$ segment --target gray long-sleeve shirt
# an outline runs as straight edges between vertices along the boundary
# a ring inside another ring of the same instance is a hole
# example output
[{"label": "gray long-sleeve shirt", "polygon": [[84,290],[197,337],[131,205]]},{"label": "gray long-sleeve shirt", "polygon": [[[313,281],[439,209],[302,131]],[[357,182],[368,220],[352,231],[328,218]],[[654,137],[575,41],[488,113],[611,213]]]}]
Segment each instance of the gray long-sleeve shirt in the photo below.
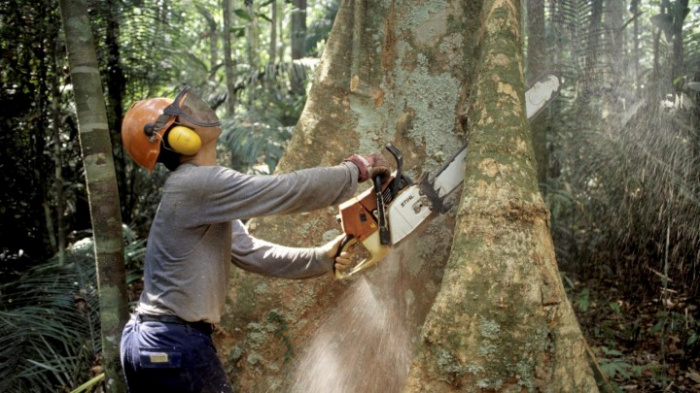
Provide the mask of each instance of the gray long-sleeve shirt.
[{"label": "gray long-sleeve shirt", "polygon": [[253,217],[309,211],[341,203],[351,197],[356,190],[359,171],[354,164],[344,163],[335,167],[308,169],[281,175],[263,176],[250,176],[222,167],[200,167],[184,164],[172,173],[164,185],[163,195],[149,234],[144,271],[144,288],[137,308],[137,312],[154,315],[176,315],[185,320],[218,323],[224,308],[231,262],[246,270],[269,276],[292,278],[304,278],[315,277],[331,271],[333,262],[324,248],[294,248],[275,245],[250,236],[240,220]]}]

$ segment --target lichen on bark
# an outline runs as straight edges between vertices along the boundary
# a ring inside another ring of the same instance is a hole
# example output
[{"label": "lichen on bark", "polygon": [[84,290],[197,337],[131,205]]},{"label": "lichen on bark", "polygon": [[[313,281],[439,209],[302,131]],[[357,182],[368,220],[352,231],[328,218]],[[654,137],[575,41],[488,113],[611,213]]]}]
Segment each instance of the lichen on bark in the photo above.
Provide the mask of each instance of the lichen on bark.
[{"label": "lichen on bark", "polygon": [[[520,2],[516,0],[486,0],[481,3],[481,21],[476,36],[478,48],[468,117],[469,150],[465,180],[452,249],[440,290],[421,333],[421,341],[412,364],[406,391],[524,391],[597,391],[596,385],[586,359],[584,340],[558,278],[546,208],[537,190],[536,171],[523,104],[524,89],[520,35]],[[574,349],[567,353],[562,348]]]}]

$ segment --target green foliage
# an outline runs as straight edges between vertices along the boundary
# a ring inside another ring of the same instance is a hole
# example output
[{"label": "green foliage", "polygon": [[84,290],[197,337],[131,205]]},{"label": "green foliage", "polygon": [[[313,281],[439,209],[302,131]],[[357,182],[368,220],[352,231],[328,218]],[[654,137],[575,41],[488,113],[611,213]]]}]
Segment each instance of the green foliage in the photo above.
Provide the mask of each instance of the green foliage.
[{"label": "green foliage", "polygon": [[[0,138],[0,236],[0,278],[49,257],[55,251],[48,239],[53,236],[46,224],[47,219],[55,219],[56,213],[52,211],[56,189],[78,180],[80,175],[79,149],[74,124],[68,116],[63,88],[55,94],[49,93],[59,86],[65,86],[65,76],[60,59],[65,56],[58,36],[59,16],[50,1],[15,1],[0,2],[0,125],[2,129]],[[63,184],[54,184],[56,149],[65,165]],[[74,188],[66,191],[66,198],[79,201],[84,195]],[[84,225],[84,221],[72,214],[67,221],[79,229]],[[61,138],[56,138],[57,128],[61,129]]]},{"label": "green foliage", "polygon": [[578,309],[583,312],[584,312],[588,311],[590,304],[590,291],[586,288],[585,287],[578,295],[575,300],[575,304]]},{"label": "green foliage", "polygon": [[700,348],[698,348],[698,336],[700,333],[700,322],[696,320],[692,313],[681,313],[676,311],[660,310],[654,316],[657,322],[649,329],[649,333],[653,335],[657,335],[665,340],[668,336],[674,338],[672,341],[679,343],[687,353],[691,355],[700,352]]},{"label": "green foliage", "polygon": [[604,346],[597,349],[603,354],[599,353],[597,357],[601,370],[606,374],[608,378],[612,381],[608,387],[612,388],[615,392],[622,392],[623,390],[619,387],[618,383],[623,383],[639,377],[640,377],[645,368],[646,367],[632,364],[627,360],[622,352],[618,350],[608,348]]},{"label": "green foliage", "polygon": [[595,24],[594,2],[563,1],[556,6],[547,27],[548,38],[554,44],[564,84],[560,97],[549,109],[553,125],[548,138],[551,153],[548,166],[549,179],[542,188],[552,215],[552,230],[559,262],[573,273],[620,279],[630,292],[642,296],[659,281],[659,277],[648,272],[663,270],[658,261],[667,261],[668,275],[678,290],[688,289],[695,294],[699,293],[698,280],[692,278],[700,263],[697,245],[700,241],[700,188],[697,181],[700,158],[700,143],[698,127],[698,95],[685,87],[700,67],[700,47],[690,37],[697,37],[699,19],[691,13],[684,28],[686,62],[678,69],[673,67],[673,43],[653,26],[649,18],[659,12],[658,5],[642,4],[636,19],[625,9],[623,15],[628,24],[620,32],[629,43],[634,43],[633,26],[638,23],[639,51],[630,46],[616,47],[614,21],[603,19],[599,25]]},{"label": "green foliage", "polygon": [[691,346],[695,344],[697,342],[698,336],[698,332],[694,331],[693,332],[689,337],[686,342],[687,347],[688,346]]},{"label": "green foliage", "polygon": [[240,101],[247,102],[245,110],[240,114],[223,122],[221,144],[230,154],[230,165],[236,169],[246,171],[256,164],[266,164],[268,173],[272,173],[283,152],[287,142],[291,138],[292,130],[305,104],[306,96],[295,94],[292,87],[295,83],[308,84],[308,75],[314,70],[315,62],[306,59],[287,63],[270,64],[260,71],[250,72],[245,80],[241,82]]},{"label": "green foliage", "polygon": [[68,255],[68,264],[60,267],[55,260],[27,271],[19,280],[2,286],[0,321],[0,348],[3,348],[0,363],[0,390],[8,392],[45,391],[54,391],[75,386],[87,377],[87,371],[100,350],[100,337],[97,294],[93,262],[89,255],[94,251],[84,242],[79,242]]},{"label": "green foliage", "polygon": [[617,314],[621,314],[622,312],[621,308],[619,304],[615,302],[611,302],[610,301],[609,306],[614,313]]},{"label": "green foliage", "polygon": [[320,6],[311,10],[313,22],[309,25],[305,42],[305,46],[307,55],[319,58],[325,46],[325,41],[329,34],[335,18],[340,6],[340,0],[328,0],[320,2]]},{"label": "green foliage", "polygon": [[[90,377],[89,370],[96,361],[101,350],[99,308],[96,283],[93,240],[89,237],[75,243],[67,252],[67,264],[60,266],[56,258],[28,270],[18,279],[0,286],[0,360],[0,392],[56,391],[73,388]],[[125,263],[134,270],[142,264],[143,242],[138,240],[128,228],[124,228],[125,240],[127,247]]]}]

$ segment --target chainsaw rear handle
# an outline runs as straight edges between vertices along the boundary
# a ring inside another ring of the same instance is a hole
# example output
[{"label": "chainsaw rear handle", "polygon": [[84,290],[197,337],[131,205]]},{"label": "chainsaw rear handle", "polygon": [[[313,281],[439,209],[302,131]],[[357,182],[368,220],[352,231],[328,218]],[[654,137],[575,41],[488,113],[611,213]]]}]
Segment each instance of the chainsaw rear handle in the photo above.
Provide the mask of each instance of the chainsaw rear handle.
[{"label": "chainsaw rear handle", "polygon": [[357,239],[350,235],[347,236],[342,240],[337,252],[336,257],[340,255],[343,251],[348,251],[350,247],[358,244],[365,248],[369,253],[370,257],[364,259],[351,268],[342,271],[335,269],[335,259],[334,257],[333,269],[336,279],[345,279],[355,274],[372,266],[385,257],[389,253],[390,246],[388,245],[381,244],[380,235],[380,231],[375,231],[374,233],[359,243]]},{"label": "chainsaw rear handle", "polygon": [[341,242],[339,246],[336,254],[333,259],[333,271],[336,278],[339,279],[345,278],[342,272],[337,270],[335,260],[342,252],[347,251],[355,244],[357,243],[356,239],[351,235],[346,235]]}]

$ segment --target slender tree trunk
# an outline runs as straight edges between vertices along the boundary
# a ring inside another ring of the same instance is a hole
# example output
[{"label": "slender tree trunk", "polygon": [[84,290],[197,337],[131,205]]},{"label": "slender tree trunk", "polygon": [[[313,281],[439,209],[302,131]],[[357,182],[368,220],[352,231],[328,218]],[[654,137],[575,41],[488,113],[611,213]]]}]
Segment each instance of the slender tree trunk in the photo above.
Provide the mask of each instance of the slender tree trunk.
[{"label": "slender tree trunk", "polygon": [[591,22],[589,28],[586,56],[586,84],[585,86],[586,96],[590,93],[590,89],[592,85],[592,80],[597,76],[598,58],[598,44],[601,32],[601,28],[603,9],[603,0],[592,0]]},{"label": "slender tree trunk", "polygon": [[272,0],[270,4],[270,13],[271,17],[270,26],[270,39],[268,53],[269,58],[268,60],[268,64],[276,64],[277,36],[277,29],[278,9],[276,0]]},{"label": "slender tree trunk", "polygon": [[[467,178],[461,204],[438,216],[394,248],[386,259],[359,277],[346,281],[334,281],[331,276],[305,281],[276,280],[255,276],[233,269],[228,309],[216,341],[234,382],[241,391],[346,392],[448,391],[456,387],[513,387],[516,374],[522,378],[522,389],[552,386],[554,391],[597,391],[585,356],[583,339],[560,282],[547,221],[547,212],[537,189],[533,154],[523,108],[524,80],[518,2],[512,0],[384,3],[346,0],[339,9],[304,110],[277,171],[283,172],[320,165],[333,165],[353,153],[377,152],[389,141],[404,153],[404,168],[413,179],[435,172],[469,138],[470,144]],[[311,213],[251,220],[249,227],[254,236],[286,245],[308,246],[325,242],[339,234],[335,207]],[[417,358],[411,359],[415,344],[421,346]]]},{"label": "slender tree trunk", "polygon": [[280,61],[284,61],[286,57],[285,55],[286,49],[286,43],[284,35],[284,17],[278,17],[277,20],[278,43],[279,41],[278,48],[278,57]]},{"label": "slender tree trunk", "polygon": [[[527,80],[528,84],[534,83],[537,77],[548,71],[548,66],[546,50],[545,23],[545,7],[544,0],[527,0],[527,30],[528,34],[527,47]],[[537,164],[537,178],[539,183],[546,183],[549,164],[547,141],[547,136],[548,124],[546,116],[541,116],[534,121],[531,128],[533,145]],[[546,192],[545,188],[542,192]]]},{"label": "slender tree trunk", "polygon": [[97,270],[102,340],[102,362],[106,375],[106,386],[109,391],[125,392],[125,381],[121,374],[118,345],[122,328],[128,317],[123,242],[117,185],[104,98],[102,89],[86,0],[60,0],[60,8],[67,47],[78,120],[80,140],[85,170],[95,246],[95,257]]},{"label": "slender tree trunk", "polygon": [[[293,6],[291,30],[291,44],[292,60],[302,59],[306,55],[305,46],[305,42],[307,31],[306,15],[307,13],[307,0],[293,0]],[[304,82],[301,78],[293,77],[291,81],[292,85],[292,91],[297,94],[300,95],[304,94]]]},{"label": "slender tree trunk", "polygon": [[[608,54],[611,69],[616,70],[623,70],[623,62],[626,56],[624,35],[625,12],[626,0],[608,0],[607,7],[606,25],[611,42]],[[620,76],[613,75],[610,82],[616,85],[621,83]]]},{"label": "slender tree trunk", "polygon": [[228,96],[226,103],[227,116],[232,117],[235,113],[236,100],[234,63],[232,57],[231,20],[232,16],[231,9],[231,0],[222,0],[223,10],[223,34],[224,56],[224,63]]},{"label": "slender tree trunk", "polygon": [[[105,82],[107,87],[107,117],[108,117],[111,142],[114,149],[114,157],[116,176],[120,193],[125,194],[128,188],[126,178],[126,165],[124,149],[121,146],[121,121],[123,112],[123,108],[122,104],[124,96],[126,81],[123,70],[121,66],[121,57],[118,39],[120,34],[119,29],[119,11],[113,2],[104,2],[105,11],[103,11],[106,16],[106,28],[105,43],[107,50],[107,74],[105,78]],[[128,210],[122,208],[122,219],[126,219],[128,215]]]},{"label": "slender tree trunk", "polygon": [[658,28],[654,28],[653,37],[653,80],[659,80],[661,75],[659,62],[660,58],[660,52],[659,54],[660,46],[660,40],[662,31]]},{"label": "slender tree trunk", "polygon": [[305,41],[307,29],[306,17],[307,11],[307,0],[293,0],[292,22],[291,27],[291,35],[290,33],[291,41],[292,59],[294,60],[302,58],[305,56]]},{"label": "slender tree trunk", "polygon": [[210,63],[209,67],[210,71],[210,78],[215,78],[215,71],[218,67],[218,36],[219,36],[217,23],[215,18],[212,15],[207,8],[201,5],[196,5],[198,11],[205,19],[209,28],[209,32],[208,33],[209,37]]},{"label": "slender tree trunk", "polygon": [[[633,41],[634,49],[633,53],[634,59],[634,71],[635,73],[634,80],[637,86],[641,86],[640,74],[639,73],[640,52],[639,23],[638,12],[639,14],[639,6],[640,0],[631,0],[630,9],[634,19],[633,22]],[[637,88],[637,94],[639,94],[639,88]]]},{"label": "slender tree trunk", "polygon": [[671,9],[673,16],[673,51],[672,74],[672,82],[675,88],[676,87],[684,84],[678,79],[684,76],[683,59],[684,59],[683,46],[683,23],[689,11],[688,4],[688,0],[676,0],[673,4]]},{"label": "slender tree trunk", "polygon": [[56,26],[54,37],[52,56],[54,70],[51,85],[52,119],[53,117],[54,133],[53,137],[54,141],[54,184],[56,195],[56,218],[59,265],[64,265],[65,261],[65,253],[66,239],[63,218],[65,206],[64,205],[63,182],[62,172],[63,160],[63,154],[61,137],[60,94],[59,88],[61,80],[61,64],[63,63],[58,61],[64,56],[60,56],[62,49],[59,44],[58,35],[58,26]]},{"label": "slender tree trunk", "polygon": [[248,34],[246,34],[247,45],[248,63],[252,69],[256,69],[259,64],[258,57],[259,50],[258,29],[258,23],[254,8],[256,6],[251,2],[247,7],[247,11],[251,19],[251,20],[248,24]]},{"label": "slender tree trunk", "polygon": [[[45,161],[47,157],[44,153],[48,135],[48,101],[49,93],[47,73],[49,59],[44,56],[38,56],[36,68],[38,74],[35,93],[37,98],[36,115],[34,125],[37,131],[33,140],[36,149],[35,164],[31,167],[34,172],[34,177],[36,181],[35,206],[42,207],[43,217],[43,223],[37,221],[36,225],[38,238],[49,244],[53,253],[57,252],[57,246],[52,216],[50,208],[49,184]],[[39,53],[47,53],[46,45],[48,41],[48,35],[53,32],[45,23],[39,23],[40,28],[35,38],[38,42]],[[46,19],[48,8],[42,8],[39,15],[42,21]]]},{"label": "slender tree trunk", "polygon": [[527,47],[527,82],[531,84],[535,81],[537,77],[547,70],[548,64],[547,64],[545,28],[546,23],[545,16],[545,4],[544,0],[527,0],[527,32],[528,36]]}]

